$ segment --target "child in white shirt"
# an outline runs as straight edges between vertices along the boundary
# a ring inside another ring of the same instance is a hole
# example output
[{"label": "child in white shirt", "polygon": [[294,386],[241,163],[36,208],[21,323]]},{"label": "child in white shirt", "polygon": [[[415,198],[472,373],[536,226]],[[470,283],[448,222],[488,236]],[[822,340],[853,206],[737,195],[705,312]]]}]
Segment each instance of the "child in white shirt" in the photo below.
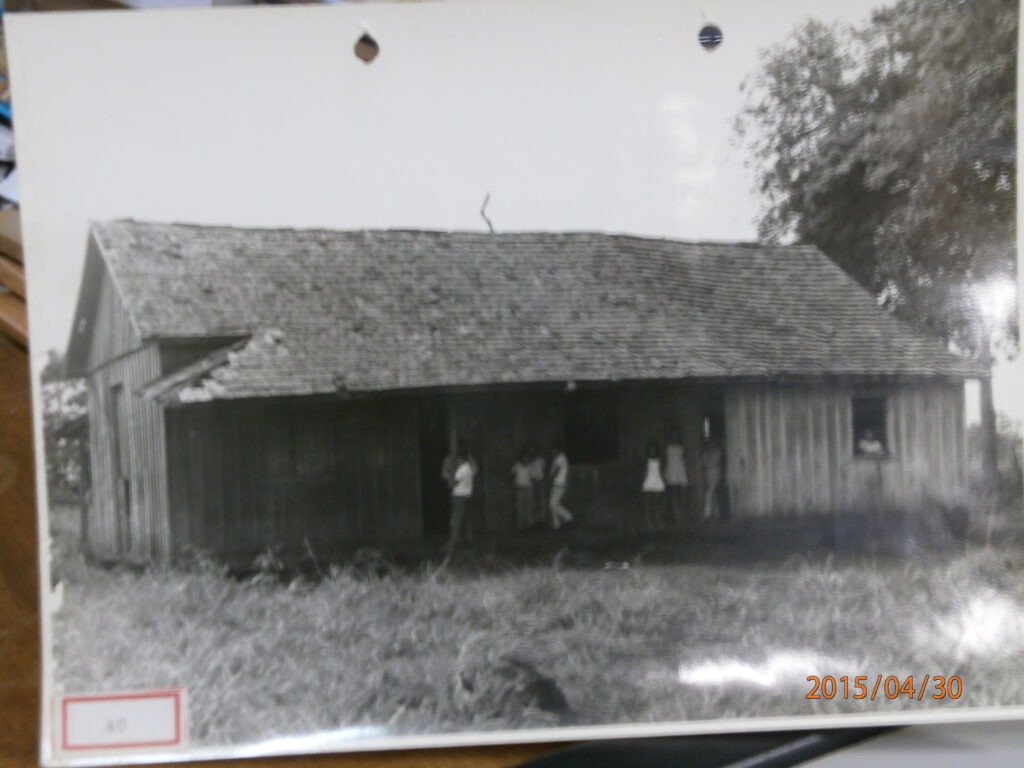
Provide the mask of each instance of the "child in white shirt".
[{"label": "child in white shirt", "polygon": [[561,502],[567,488],[569,471],[569,463],[567,457],[559,445],[553,445],[553,451],[555,455],[551,464],[552,486],[549,501],[549,506],[552,517],[552,526],[557,532],[563,525],[572,521],[573,515]]},{"label": "child in white shirt", "polygon": [[448,553],[453,551],[464,531],[469,500],[472,495],[475,470],[474,464],[463,449],[456,453],[454,464],[455,468],[452,478],[452,504],[450,522],[450,533],[447,547]]}]

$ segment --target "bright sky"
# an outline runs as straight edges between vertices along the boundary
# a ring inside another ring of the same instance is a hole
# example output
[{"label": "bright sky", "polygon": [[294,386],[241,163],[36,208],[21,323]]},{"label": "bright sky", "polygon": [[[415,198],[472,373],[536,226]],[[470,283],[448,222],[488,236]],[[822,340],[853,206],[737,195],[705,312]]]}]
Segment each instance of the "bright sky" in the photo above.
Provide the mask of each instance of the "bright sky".
[{"label": "bright sky", "polygon": [[[76,295],[88,220],[118,217],[267,226],[482,228],[478,212],[486,191],[492,195],[488,213],[498,229],[597,229],[693,239],[754,239],[757,204],[731,126],[743,100],[738,85],[757,65],[758,50],[780,40],[805,17],[856,22],[864,19],[877,0],[807,0],[690,2],[686,0],[461,0],[450,2],[20,16],[9,20],[9,39],[29,273],[32,339],[38,357],[49,348],[63,348]],[[369,67],[356,60],[350,47],[366,29],[379,40],[382,55]],[[722,27],[726,42],[712,54],[698,47],[697,32],[709,20]],[[1000,406],[1008,408],[1008,386],[1000,373]]]}]

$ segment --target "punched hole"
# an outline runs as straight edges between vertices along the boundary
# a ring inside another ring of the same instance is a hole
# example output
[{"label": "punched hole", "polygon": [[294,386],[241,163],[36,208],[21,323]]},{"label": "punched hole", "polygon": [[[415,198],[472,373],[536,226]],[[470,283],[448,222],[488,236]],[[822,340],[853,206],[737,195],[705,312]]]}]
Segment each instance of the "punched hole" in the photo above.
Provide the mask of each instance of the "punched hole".
[{"label": "punched hole", "polygon": [[357,58],[367,64],[373,61],[378,55],[380,51],[380,47],[374,38],[368,33],[364,33],[357,41],[354,46],[354,52]]},{"label": "punched hole", "polygon": [[708,24],[701,29],[698,35],[698,40],[700,44],[705,50],[712,51],[718,48],[723,41],[724,37],[721,29],[716,25]]}]

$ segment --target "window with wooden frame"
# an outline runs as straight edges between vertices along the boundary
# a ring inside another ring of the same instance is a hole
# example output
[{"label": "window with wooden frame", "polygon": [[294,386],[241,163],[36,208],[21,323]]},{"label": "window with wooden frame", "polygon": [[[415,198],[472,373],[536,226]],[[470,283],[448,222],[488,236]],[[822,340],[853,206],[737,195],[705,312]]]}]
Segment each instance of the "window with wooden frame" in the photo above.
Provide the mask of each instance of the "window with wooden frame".
[{"label": "window with wooden frame", "polygon": [[888,458],[891,454],[888,436],[888,405],[887,398],[875,396],[871,397],[852,397],[852,424],[853,452],[855,457],[874,459]]}]

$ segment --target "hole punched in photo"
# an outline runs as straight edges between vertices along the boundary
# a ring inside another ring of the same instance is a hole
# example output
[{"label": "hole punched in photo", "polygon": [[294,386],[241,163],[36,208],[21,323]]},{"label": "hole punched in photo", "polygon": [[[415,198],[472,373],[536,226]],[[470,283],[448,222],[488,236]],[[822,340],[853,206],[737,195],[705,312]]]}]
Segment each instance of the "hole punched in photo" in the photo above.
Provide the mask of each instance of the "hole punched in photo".
[{"label": "hole punched in photo", "polygon": [[354,52],[357,58],[367,64],[375,60],[380,51],[380,47],[376,40],[366,31],[356,42],[354,46]]},{"label": "hole punched in photo", "polygon": [[713,24],[706,24],[701,29],[698,35],[698,42],[706,51],[714,51],[720,46],[724,38],[721,28]]}]

